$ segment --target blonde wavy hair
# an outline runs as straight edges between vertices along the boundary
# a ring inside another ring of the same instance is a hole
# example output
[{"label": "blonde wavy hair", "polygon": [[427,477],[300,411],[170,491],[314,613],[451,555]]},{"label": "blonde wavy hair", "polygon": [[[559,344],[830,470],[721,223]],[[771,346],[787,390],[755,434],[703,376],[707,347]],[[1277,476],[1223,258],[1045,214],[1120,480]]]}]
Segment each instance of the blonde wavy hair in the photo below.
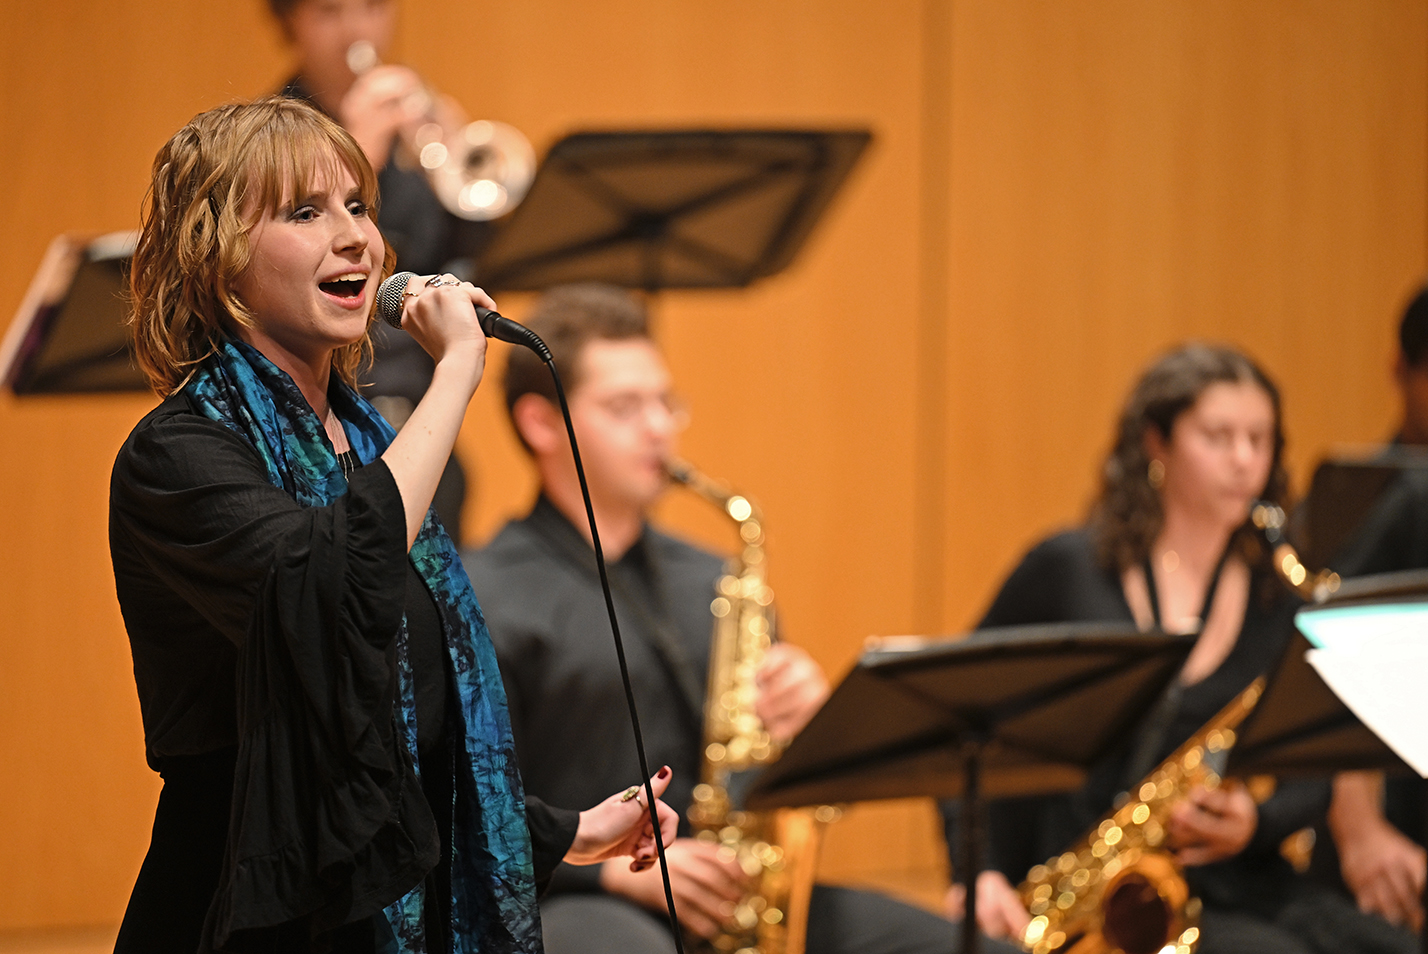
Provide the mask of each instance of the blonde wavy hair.
[{"label": "blonde wavy hair", "polygon": [[[171,138],[156,157],[131,270],[131,307],[128,319],[137,363],[155,392],[164,397],[180,389],[201,361],[213,353],[225,338],[241,337],[241,329],[253,328],[254,316],[233,287],[251,261],[250,232],[261,216],[276,211],[287,196],[304,195],[317,183],[345,169],[356,179],[361,197],[375,217],[378,199],[377,179],[360,147],[340,125],[314,107],[298,100],[274,96],[247,103],[226,105],[199,114]],[[370,334],[333,352],[332,367],[342,381],[355,387],[358,370],[371,358]],[[381,277],[392,272],[395,255],[388,245]],[[368,315],[368,333],[375,313]]]}]

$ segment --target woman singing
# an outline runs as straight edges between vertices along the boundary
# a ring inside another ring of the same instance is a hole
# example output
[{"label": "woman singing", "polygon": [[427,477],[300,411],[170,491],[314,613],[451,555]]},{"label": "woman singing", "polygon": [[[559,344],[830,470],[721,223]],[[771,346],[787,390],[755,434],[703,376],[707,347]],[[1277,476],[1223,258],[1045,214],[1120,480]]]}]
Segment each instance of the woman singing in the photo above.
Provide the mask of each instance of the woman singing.
[{"label": "woman singing", "polygon": [[[1286,490],[1279,396],[1274,384],[1249,358],[1229,348],[1190,344],[1165,355],[1146,371],[1129,396],[1103,469],[1101,492],[1086,526],[1054,536],[1033,548],[1004,584],[982,622],[982,627],[1081,621],[1125,621],[1198,637],[1166,704],[1113,755],[1092,770],[1085,789],[1067,796],[1002,800],[989,809],[990,869],[978,881],[978,917],[992,936],[1020,935],[1030,917],[1013,887],[1031,867],[1064,850],[1109,811],[1117,795],[1141,779],[1283,655],[1297,603],[1274,577],[1269,554],[1247,519],[1256,498],[1283,505]],[[1232,780],[1213,790],[1197,787],[1173,809],[1166,837],[1203,904],[1200,954],[1373,950],[1356,944],[1382,933],[1358,912],[1316,896],[1277,851],[1283,838],[1318,818],[1327,806],[1327,785],[1311,782],[1285,786],[1259,806],[1244,785]]]},{"label": "woman singing", "polygon": [[[276,98],[201,113],[159,152],[132,272],[134,354],[163,402],[137,425],[116,459],[111,488],[110,536],[117,591],[131,643],[150,765],[165,778],[149,848],[115,950],[156,954],[201,950],[387,952],[539,951],[536,888],[562,858],[584,863],[629,853],[649,865],[654,842],[643,797],[626,792],[577,815],[522,798],[500,677],[483,618],[452,543],[428,511],[433,492],[484,368],[485,343],[472,305],[493,306],[483,291],[443,275],[410,282],[401,324],[436,361],[431,387],[398,436],[356,392],[356,373],[367,355],[375,292],[391,261],[375,221],[376,180],[360,148],[336,123],[302,102]],[[661,831],[673,838],[675,813],[660,804]],[[664,769],[653,782],[657,795],[669,781]]]}]

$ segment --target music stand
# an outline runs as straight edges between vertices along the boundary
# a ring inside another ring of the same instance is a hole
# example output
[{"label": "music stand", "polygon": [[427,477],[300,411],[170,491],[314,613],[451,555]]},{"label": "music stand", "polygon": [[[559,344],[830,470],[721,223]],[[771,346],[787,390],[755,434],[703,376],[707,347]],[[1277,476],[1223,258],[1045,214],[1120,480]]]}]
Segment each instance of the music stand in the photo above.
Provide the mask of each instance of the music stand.
[{"label": "music stand", "polygon": [[557,142],[547,154],[525,199],[479,255],[475,274],[485,287],[502,290],[535,290],[566,282],[599,281],[652,292],[669,288],[742,287],[787,267],[872,137],[866,130],[671,130],[576,133]]},{"label": "music stand", "polygon": [[1424,521],[1424,500],[1428,498],[1428,451],[1413,446],[1389,445],[1368,455],[1340,453],[1326,459],[1316,468],[1305,504],[1300,546],[1305,565],[1316,567],[1330,566],[1356,576],[1404,568],[1414,557],[1401,551],[1414,545],[1402,537],[1422,534],[1425,527],[1405,525]]},{"label": "music stand", "polygon": [[747,806],[756,809],[914,796],[960,797],[962,833],[958,867],[968,890],[963,926],[963,952],[977,951],[975,884],[981,870],[979,821],[983,793],[998,796],[1070,790],[1084,783],[1087,769],[1120,743],[1182,667],[1195,637],[1143,633],[1128,624],[1074,623],[982,630],[964,639],[891,642],[866,652],[780,759],[762,773],[748,793]]},{"label": "music stand", "polygon": [[51,243],[0,346],[0,383],[19,395],[75,393],[99,393],[149,390],[146,381],[133,363],[124,324],[128,268],[137,236],[135,232],[118,232],[97,237],[61,235]]},{"label": "music stand", "polygon": [[[1255,710],[1247,718],[1228,759],[1227,774],[1244,775],[1264,774],[1321,776],[1349,770],[1381,770],[1398,774],[1412,769],[1335,694],[1305,658],[1312,645],[1302,632],[1295,634]],[[1428,600],[1428,571],[1413,570],[1347,579],[1336,594],[1319,605],[1300,610],[1301,614],[1349,606]],[[1421,950],[1428,953],[1428,920],[1420,934]],[[1422,900],[1428,911],[1428,885]]]}]

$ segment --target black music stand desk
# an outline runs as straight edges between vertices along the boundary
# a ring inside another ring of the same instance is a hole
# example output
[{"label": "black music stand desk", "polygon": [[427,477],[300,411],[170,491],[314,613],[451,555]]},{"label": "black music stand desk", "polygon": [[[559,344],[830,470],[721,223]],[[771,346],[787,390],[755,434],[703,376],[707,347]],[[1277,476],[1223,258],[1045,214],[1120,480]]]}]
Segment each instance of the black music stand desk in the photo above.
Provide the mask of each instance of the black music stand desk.
[{"label": "black music stand desk", "polygon": [[652,292],[663,289],[742,287],[784,269],[792,260],[872,138],[866,130],[761,129],[673,130],[578,132],[559,141],[549,150],[525,199],[482,250],[475,269],[478,282],[497,290],[532,290],[566,282],[599,281]]},{"label": "black music stand desk", "polygon": [[[1324,776],[1348,770],[1381,770],[1392,773],[1408,773],[1414,771],[1336,695],[1305,657],[1314,644],[1302,632],[1294,636],[1255,711],[1250,714],[1229,757],[1227,772],[1237,775],[1266,774]],[[1346,607],[1428,602],[1428,571],[1412,570],[1346,579],[1336,594],[1321,604],[1300,611],[1303,615]],[[1428,921],[1420,934],[1422,951],[1428,952]],[[1311,620],[1300,620],[1301,629],[1315,630]],[[1428,889],[1424,889],[1424,905],[1428,910]]]},{"label": "black music stand desk", "polygon": [[[1401,758],[1342,702],[1305,658],[1313,644],[1300,632],[1291,640],[1256,709],[1247,718],[1229,758],[1227,771],[1233,774],[1322,775],[1351,770],[1411,771]],[[1320,605],[1307,608],[1300,613],[1346,606],[1388,604],[1428,600],[1428,571],[1414,570],[1346,579],[1337,593]]]},{"label": "black music stand desk", "polygon": [[137,233],[123,232],[94,237],[62,235],[53,240],[0,347],[0,383],[18,395],[45,394],[104,393],[148,390],[148,384],[133,362],[125,321],[128,268]]},{"label": "black music stand desk", "polygon": [[915,796],[960,797],[963,832],[958,866],[968,889],[963,928],[964,954],[977,954],[975,886],[981,867],[978,824],[982,795],[1002,796],[1071,790],[1084,783],[1087,768],[1109,752],[1153,704],[1182,666],[1195,638],[1142,633],[1130,625],[1078,623],[982,630],[964,639],[889,641],[867,652],[778,761],[762,773],[746,796],[749,808],[757,809]]}]

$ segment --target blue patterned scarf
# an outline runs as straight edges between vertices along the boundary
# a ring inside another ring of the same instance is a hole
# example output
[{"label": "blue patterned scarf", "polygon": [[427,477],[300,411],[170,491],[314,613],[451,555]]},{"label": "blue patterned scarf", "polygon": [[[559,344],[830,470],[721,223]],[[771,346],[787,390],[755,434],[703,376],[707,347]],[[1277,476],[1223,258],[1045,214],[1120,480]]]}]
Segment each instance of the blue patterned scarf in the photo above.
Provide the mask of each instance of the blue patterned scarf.
[{"label": "blue patterned scarf", "polygon": [[[454,954],[535,953],[542,949],[531,848],[505,695],[493,647],[479,606],[456,549],[430,510],[408,557],[432,594],[441,618],[460,712],[464,757],[455,758],[451,926]],[[254,447],[272,482],[308,508],[328,505],[347,492],[348,484],[324,428],[291,378],[245,342],[229,340],[202,365],[183,389],[198,412],[233,429]],[[359,459],[367,464],[379,457],[395,436],[389,424],[355,391],[334,379],[328,396]],[[383,911],[390,932],[382,954],[427,954],[423,928],[424,884],[420,884]],[[416,709],[405,619],[396,641],[400,703],[395,716],[414,766],[417,762]]]}]

